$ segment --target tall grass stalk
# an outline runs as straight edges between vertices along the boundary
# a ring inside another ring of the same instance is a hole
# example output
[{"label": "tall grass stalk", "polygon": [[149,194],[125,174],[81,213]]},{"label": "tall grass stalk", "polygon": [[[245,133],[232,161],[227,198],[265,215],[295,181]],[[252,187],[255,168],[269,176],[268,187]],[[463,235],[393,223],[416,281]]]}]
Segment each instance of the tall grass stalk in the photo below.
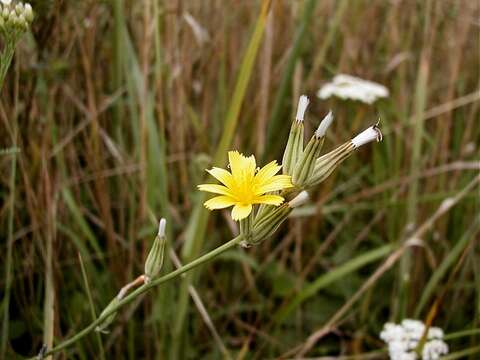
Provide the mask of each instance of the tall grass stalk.
[{"label": "tall grass stalk", "polygon": [[[254,64],[266,25],[268,14],[270,8],[271,0],[263,0],[261,6],[260,13],[247,48],[244,55],[238,74],[236,84],[233,93],[231,102],[227,111],[225,122],[220,141],[215,152],[213,163],[214,166],[220,166],[225,160],[226,154],[231,144],[234,133],[237,126],[240,109],[244,99],[248,83],[251,77]],[[187,230],[187,234],[184,246],[182,250],[182,256],[185,261],[189,261],[197,255],[203,246],[207,222],[209,217],[208,212],[202,205],[206,197],[202,194],[198,194]],[[171,355],[172,359],[178,359],[182,339],[181,334],[188,309],[188,285],[195,275],[194,273],[189,275],[181,285],[176,319],[173,329],[173,345]]]},{"label": "tall grass stalk", "polygon": [[269,158],[269,155],[276,149],[278,142],[274,140],[282,133],[286,133],[287,128],[281,123],[285,120],[283,113],[286,107],[286,101],[295,67],[300,55],[305,39],[310,22],[313,17],[315,8],[319,1],[317,0],[307,0],[304,4],[302,15],[297,28],[286,66],[283,72],[282,78],[277,90],[270,117],[268,121],[267,140],[263,158]]},{"label": "tall grass stalk", "polygon": [[[5,285],[4,296],[2,302],[3,309],[2,328],[2,332],[0,352],[1,358],[5,358],[7,343],[9,336],[9,320],[10,302],[12,277],[13,263],[12,259],[13,243],[13,226],[15,210],[15,200],[16,178],[17,165],[16,154],[14,153],[10,155],[11,157],[10,179],[9,188],[10,188],[9,197],[8,226],[8,232],[6,257],[5,266]],[[17,134],[16,126],[14,125],[12,137],[14,145],[15,147]]]}]

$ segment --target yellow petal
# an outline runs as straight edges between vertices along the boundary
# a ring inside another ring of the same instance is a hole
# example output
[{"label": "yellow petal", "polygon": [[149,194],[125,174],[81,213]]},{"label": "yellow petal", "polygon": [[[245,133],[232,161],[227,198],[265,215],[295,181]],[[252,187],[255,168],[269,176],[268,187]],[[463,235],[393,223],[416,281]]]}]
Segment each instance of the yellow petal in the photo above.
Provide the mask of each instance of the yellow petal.
[{"label": "yellow petal", "polygon": [[231,173],[224,169],[214,167],[210,170],[206,171],[222,183],[227,187],[230,188],[234,186],[234,180]]},{"label": "yellow petal", "polygon": [[238,177],[241,173],[242,165],[242,157],[238,151],[229,151],[228,154],[230,169],[232,174],[234,178]]},{"label": "yellow petal", "polygon": [[207,209],[211,210],[218,209],[222,209],[230,206],[235,205],[235,200],[232,198],[228,196],[217,196],[205,202],[204,205]]},{"label": "yellow petal", "polygon": [[243,157],[243,165],[245,170],[248,177],[249,178],[253,178],[255,175],[256,165],[256,161],[254,156],[252,155],[248,157]]},{"label": "yellow petal", "polygon": [[229,151],[228,154],[230,167],[232,175],[234,179],[238,179],[244,175],[248,175],[248,177],[253,177],[256,167],[256,162],[254,156],[246,157],[242,154],[237,151]]},{"label": "yellow petal", "polygon": [[279,166],[276,161],[272,161],[260,169],[256,175],[255,179],[259,185],[273,177],[281,168],[280,164]]},{"label": "yellow petal", "polygon": [[292,183],[291,182],[291,177],[288,175],[276,175],[269,180],[258,186],[255,191],[256,195],[264,194],[264,193],[281,190],[287,188],[293,187]]},{"label": "yellow petal", "polygon": [[283,203],[284,199],[283,197],[276,195],[263,195],[256,198],[255,201],[256,204],[264,204],[277,206]]},{"label": "yellow petal", "polygon": [[232,196],[232,195],[228,188],[222,185],[212,184],[202,184],[197,186],[199,190],[209,192],[223,195]]},{"label": "yellow petal", "polygon": [[252,210],[252,205],[250,204],[236,204],[233,208],[231,213],[232,217],[233,220],[238,221],[245,218],[249,216]]}]

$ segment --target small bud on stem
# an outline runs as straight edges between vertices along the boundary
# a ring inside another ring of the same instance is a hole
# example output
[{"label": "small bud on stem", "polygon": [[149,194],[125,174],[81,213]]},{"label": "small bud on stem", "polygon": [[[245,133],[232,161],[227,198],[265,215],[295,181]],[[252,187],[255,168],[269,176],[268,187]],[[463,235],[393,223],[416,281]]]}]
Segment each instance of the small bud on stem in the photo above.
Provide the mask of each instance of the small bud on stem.
[{"label": "small bud on stem", "polygon": [[154,277],[158,275],[163,265],[166,242],[165,228],[166,226],[166,221],[163,217],[159,223],[159,227],[158,234],[155,239],[151,249],[149,253],[145,262],[145,283],[149,283]]}]

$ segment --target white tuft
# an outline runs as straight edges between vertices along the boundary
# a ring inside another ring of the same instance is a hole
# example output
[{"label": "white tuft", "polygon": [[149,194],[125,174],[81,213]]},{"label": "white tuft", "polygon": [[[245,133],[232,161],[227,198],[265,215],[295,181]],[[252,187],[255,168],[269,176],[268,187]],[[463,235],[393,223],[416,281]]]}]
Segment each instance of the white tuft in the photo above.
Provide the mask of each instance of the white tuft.
[{"label": "white tuft", "polygon": [[325,136],[326,132],[332,123],[334,119],[334,117],[332,111],[329,111],[329,112],[324,118],[319,125],[316,131],[315,132],[315,136],[316,138],[320,138]]},{"label": "white tuft", "polygon": [[389,96],[389,90],[384,86],[374,82],[369,81],[356,77],[344,74],[339,74],[334,77],[332,82],[326,84],[317,92],[317,96],[322,99],[327,99],[333,96],[343,99],[348,99],[360,101],[364,103],[371,104],[380,98],[384,98]]},{"label": "white tuft", "polygon": [[357,148],[363,145],[373,141],[376,140],[377,142],[381,141],[383,137],[381,132],[377,125],[373,125],[362,132],[352,139],[351,141],[355,148]]},{"label": "white tuft", "polygon": [[301,95],[299,99],[297,108],[296,119],[298,121],[303,121],[304,119],[304,115],[306,111],[309,101],[308,97],[304,95]]},{"label": "white tuft", "polygon": [[309,197],[309,195],[307,191],[302,191],[293,199],[288,203],[289,207],[293,208],[298,207],[304,204],[308,201]]},{"label": "white tuft", "polygon": [[159,225],[158,236],[161,237],[165,237],[166,220],[165,218],[161,218],[160,223],[159,221]]},{"label": "white tuft", "polygon": [[1,3],[8,6],[9,5],[11,4],[11,0],[0,0]]}]

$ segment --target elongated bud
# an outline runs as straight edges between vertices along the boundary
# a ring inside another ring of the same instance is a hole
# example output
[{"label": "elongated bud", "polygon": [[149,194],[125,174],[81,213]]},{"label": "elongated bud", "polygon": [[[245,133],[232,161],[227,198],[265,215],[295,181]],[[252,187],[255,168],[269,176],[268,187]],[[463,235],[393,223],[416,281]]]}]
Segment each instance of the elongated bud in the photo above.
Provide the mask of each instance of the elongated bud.
[{"label": "elongated bud", "polygon": [[315,186],[322,182],[346,159],[357,149],[361,146],[373,141],[376,140],[377,142],[382,140],[382,134],[377,124],[374,125],[368,128],[356,136],[351,140],[343,144],[332,151],[322,156],[316,160],[312,175],[308,181],[307,187]]},{"label": "elongated bud", "polygon": [[303,150],[304,130],[304,126],[303,124],[305,113],[309,103],[309,98],[303,94],[300,98],[298,103],[296,117],[293,123],[292,123],[289,136],[283,157],[282,162],[282,173],[288,175],[292,175],[295,166],[301,156]]},{"label": "elongated bud", "polygon": [[281,224],[286,220],[292,209],[288,204],[284,204],[279,206],[268,212],[259,218],[255,218],[253,225],[251,235],[248,239],[244,239],[240,244],[244,247],[249,247],[253,245],[257,245],[265,240],[275,233]]},{"label": "elongated bud", "polygon": [[22,3],[18,3],[15,7],[15,12],[16,10],[17,15],[19,15],[23,14],[24,9],[24,5]]},{"label": "elongated bud", "polygon": [[145,283],[149,283],[152,279],[158,275],[163,265],[164,260],[164,256],[166,244],[166,237],[165,233],[166,221],[163,217],[160,221],[158,234],[155,239],[151,249],[149,253],[145,262]]},{"label": "elongated bud", "polygon": [[33,21],[34,15],[32,7],[29,3],[26,3],[24,7],[24,15],[26,20],[30,23]]},{"label": "elongated bud", "polygon": [[295,208],[304,205],[309,199],[309,195],[307,191],[301,191],[298,195],[289,202],[288,205],[291,208]]},{"label": "elongated bud", "polygon": [[[113,323],[117,314],[117,310],[111,314],[99,325],[95,328],[95,331],[104,333],[108,333],[109,331],[107,330],[109,326]],[[119,303],[120,299],[116,296],[107,306],[102,312],[99,317],[101,317],[108,312]]]},{"label": "elongated bud", "polygon": [[303,187],[307,183],[313,172],[316,158],[319,156],[324,142],[326,131],[333,121],[333,115],[330,111],[321,122],[316,132],[307,145],[300,159],[294,169],[292,177],[292,183],[298,187]]}]

